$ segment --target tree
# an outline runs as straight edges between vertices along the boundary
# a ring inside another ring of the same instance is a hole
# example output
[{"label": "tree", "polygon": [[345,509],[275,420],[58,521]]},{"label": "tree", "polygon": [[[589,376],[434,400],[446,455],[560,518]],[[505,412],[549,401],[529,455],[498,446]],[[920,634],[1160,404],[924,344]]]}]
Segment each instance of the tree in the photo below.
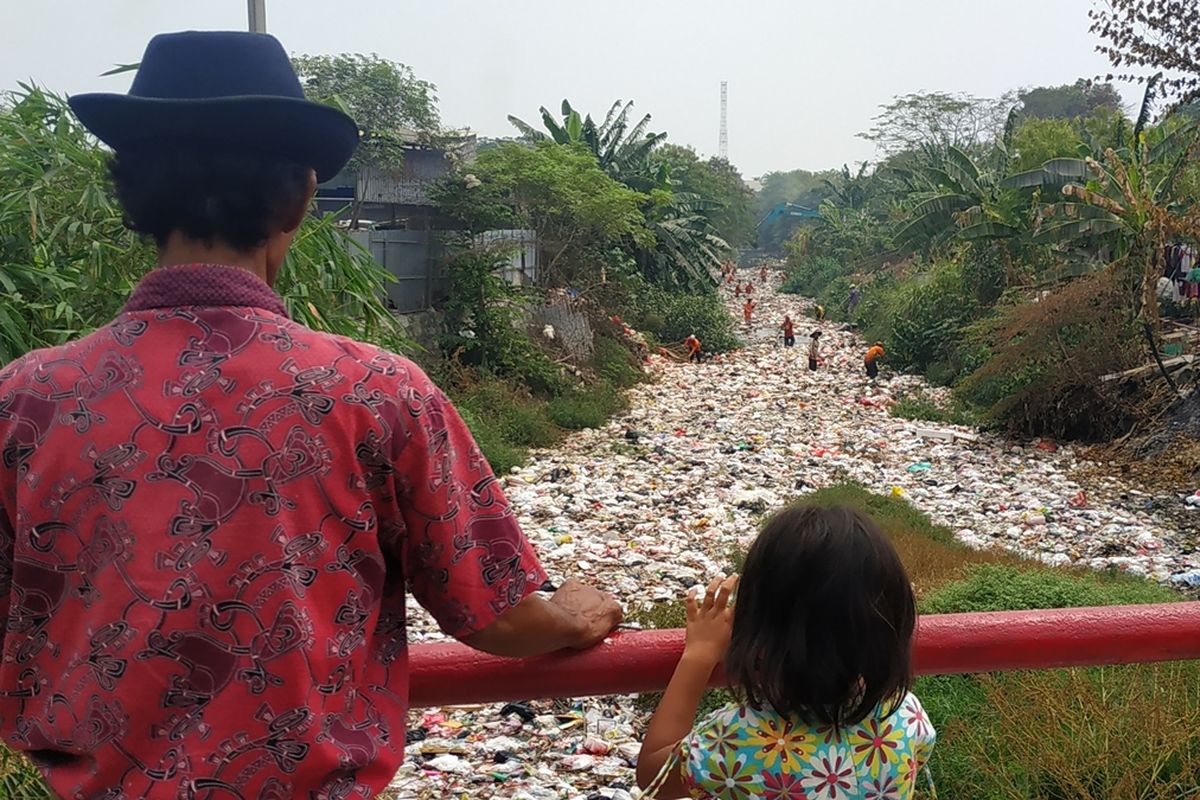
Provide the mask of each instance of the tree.
[{"label": "tree", "polygon": [[835,176],[835,171],[813,172],[800,169],[788,171],[780,171],[768,173],[761,178],[763,187],[758,194],[756,214],[760,219],[780,203],[791,203],[815,209],[828,194],[827,179]]},{"label": "tree", "polygon": [[645,224],[642,208],[649,199],[616,181],[601,170],[592,153],[580,144],[557,145],[548,140],[532,146],[509,142],[479,154],[470,175],[457,175],[443,182],[434,192],[434,200],[444,211],[478,232],[504,223],[521,225],[535,231],[544,254],[543,273],[551,283],[568,283],[593,277],[602,252],[627,241],[643,247],[653,247],[655,240]]},{"label": "tree", "polygon": [[1121,97],[1111,82],[1097,83],[1081,79],[1074,84],[1051,87],[1037,87],[1023,90],[1018,93],[1024,115],[1031,118],[1070,120],[1091,115],[1100,107],[1119,112],[1122,107]]},{"label": "tree", "polygon": [[1096,157],[1051,160],[1037,170],[1011,176],[1004,183],[1010,187],[1034,187],[1061,192],[1063,200],[1042,207],[1035,241],[1056,245],[1104,247],[1109,257],[1093,262],[1092,267],[1112,272],[1127,293],[1131,318],[1153,319],[1157,316],[1156,279],[1162,273],[1158,257],[1167,242],[1200,237],[1200,215],[1194,197],[1179,194],[1178,183],[1200,148],[1200,120],[1170,121],[1156,127],[1146,127],[1155,86],[1151,81],[1128,149],[1109,148]]},{"label": "tree", "polygon": [[1021,171],[1033,169],[1052,159],[1077,156],[1082,139],[1078,129],[1070,120],[1059,118],[1030,118],[1024,120],[1016,130],[1013,140],[1014,169]]},{"label": "tree", "polygon": [[654,237],[654,247],[638,247],[635,258],[645,277],[658,285],[692,292],[710,289],[715,285],[711,269],[717,267],[731,248],[709,221],[709,215],[718,208],[715,204],[697,195],[671,193],[661,190],[654,193],[656,200],[647,211],[647,220]]},{"label": "tree", "polygon": [[307,97],[318,102],[336,105],[356,120],[362,135],[361,143],[347,168],[356,171],[368,166],[386,170],[398,168],[402,164],[405,134],[431,138],[439,131],[440,123],[437,107],[436,87],[431,83],[417,78],[410,67],[372,55],[341,54],[295,57],[293,62]]},{"label": "tree", "polygon": [[897,243],[915,248],[934,249],[952,240],[1001,239],[1017,236],[1021,233],[1021,201],[1001,186],[1005,165],[1003,160],[996,171],[982,166],[957,147],[948,147],[945,152],[930,156],[906,174],[911,190],[908,196],[913,205],[906,220],[895,236]]},{"label": "tree", "polygon": [[609,110],[601,124],[597,125],[589,115],[583,116],[564,99],[561,125],[544,106],[541,111],[546,134],[512,115],[508,118],[529,142],[587,149],[604,172],[647,198],[642,210],[654,236],[634,248],[634,257],[646,277],[663,285],[695,289],[714,285],[708,268],[717,266],[730,247],[713,227],[711,219],[721,208],[720,200],[705,196],[672,193],[668,165],[652,156],[666,138],[666,133],[647,133],[651,118],[648,113],[630,130],[627,119],[634,103],[617,101]]},{"label": "tree", "polygon": [[936,92],[910,94],[894,98],[891,103],[881,106],[881,113],[874,118],[874,127],[858,136],[875,143],[882,152],[889,155],[929,147],[945,149],[951,146],[971,152],[991,142],[1000,135],[1015,100],[1011,94],[994,99],[982,98],[962,93],[951,94]]},{"label": "tree", "polygon": [[1178,104],[1190,103],[1200,98],[1200,5],[1194,0],[1107,0],[1088,12],[1092,23],[1090,30],[1103,40],[1095,49],[1107,56],[1114,69],[1120,70],[1119,79],[1145,84],[1152,77],[1146,73],[1136,74],[1130,70],[1159,71],[1164,74],[1159,84],[1164,96]]},{"label": "tree", "polygon": [[727,161],[717,158],[701,160],[692,148],[668,144],[655,150],[653,157],[654,163],[666,165],[672,192],[693,196],[706,201],[707,207],[702,213],[721,238],[734,247],[747,244],[753,240],[755,221],[753,203],[754,196],[736,168]]},{"label": "tree", "polygon": [[650,153],[666,139],[666,133],[648,133],[651,115],[647,114],[633,127],[629,128],[629,116],[634,102],[616,101],[610,108],[601,124],[597,125],[590,115],[582,116],[564,99],[561,106],[562,122],[558,122],[544,106],[540,108],[545,133],[511,114],[508,119],[528,141],[537,142],[549,139],[559,144],[581,144],[590,150],[603,170],[611,176],[639,191],[645,191],[665,185],[666,173],[651,169]]}]

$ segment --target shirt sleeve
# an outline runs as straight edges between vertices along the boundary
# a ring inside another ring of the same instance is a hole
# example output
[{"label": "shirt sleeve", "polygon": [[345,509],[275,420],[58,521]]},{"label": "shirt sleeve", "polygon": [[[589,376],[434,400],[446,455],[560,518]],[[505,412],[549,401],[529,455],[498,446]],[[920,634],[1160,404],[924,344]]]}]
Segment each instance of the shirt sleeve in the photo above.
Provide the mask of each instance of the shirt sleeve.
[{"label": "shirt sleeve", "polygon": [[15,533],[15,527],[9,517],[3,501],[0,499],[0,654],[2,654],[6,643],[7,626],[11,603],[12,578],[14,565]]},{"label": "shirt sleeve", "polygon": [[911,743],[912,753],[919,769],[928,765],[937,738],[936,731],[925,709],[917,697],[910,693],[905,699],[900,711],[901,722]]},{"label": "shirt sleeve", "polygon": [[405,522],[404,561],[409,588],[416,600],[432,614],[446,634],[459,639],[479,631],[540,587],[547,577],[533,548],[521,530],[497,480],[460,415],[446,397],[420,369],[409,363],[406,385],[402,387],[404,429],[395,462],[400,508]]}]

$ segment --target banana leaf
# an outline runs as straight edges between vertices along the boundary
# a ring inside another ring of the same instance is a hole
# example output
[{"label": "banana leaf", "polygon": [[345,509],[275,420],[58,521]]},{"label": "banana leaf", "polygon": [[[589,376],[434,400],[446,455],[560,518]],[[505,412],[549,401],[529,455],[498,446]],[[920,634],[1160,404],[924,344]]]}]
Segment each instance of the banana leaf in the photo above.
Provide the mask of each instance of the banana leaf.
[{"label": "banana leaf", "polygon": [[1147,159],[1149,163],[1154,163],[1164,160],[1181,149],[1185,150],[1194,144],[1200,136],[1200,118],[1192,118],[1178,128],[1164,135],[1162,139],[1150,146],[1147,152]]},{"label": "banana leaf", "polygon": [[520,133],[522,138],[533,141],[539,141],[549,139],[545,132],[536,128],[528,123],[513,115],[508,115],[507,119]]},{"label": "banana leaf", "polygon": [[941,194],[921,201],[911,211],[911,216],[918,217],[936,214],[953,214],[964,210],[977,204],[977,199],[966,194]]},{"label": "banana leaf", "polygon": [[569,141],[573,143],[580,141],[583,128],[583,123],[580,114],[576,111],[572,110],[568,115],[565,122],[565,130]]},{"label": "banana leaf", "polygon": [[541,107],[540,110],[545,128],[550,132],[551,137],[557,144],[566,144],[570,142],[570,138],[566,130],[561,126],[550,112],[545,107]]},{"label": "banana leaf", "polygon": [[1039,244],[1060,244],[1094,237],[1122,230],[1124,226],[1120,220],[1114,217],[1110,219],[1093,218],[1074,220],[1055,225],[1044,227],[1034,235],[1033,242]]},{"label": "banana leaf", "polygon": [[1014,226],[996,221],[984,221],[966,227],[960,230],[959,235],[964,240],[975,240],[1009,238],[1021,235],[1021,229]]}]

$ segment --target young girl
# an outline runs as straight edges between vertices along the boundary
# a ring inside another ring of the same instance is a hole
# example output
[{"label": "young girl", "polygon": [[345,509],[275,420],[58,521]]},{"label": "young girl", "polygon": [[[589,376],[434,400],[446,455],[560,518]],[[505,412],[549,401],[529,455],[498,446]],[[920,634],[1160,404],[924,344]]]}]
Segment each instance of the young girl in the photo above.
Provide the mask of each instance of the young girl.
[{"label": "young girl", "polygon": [[[907,690],[911,681],[910,650],[915,621],[915,601],[909,580],[892,544],[871,519],[847,508],[809,508],[787,508],[772,518],[749,551],[735,607],[728,605],[738,579],[715,580],[701,599],[689,594],[686,644],[682,658],[648,728],[637,766],[638,785],[649,788],[643,798],[712,798],[716,800],[909,800],[936,738],[919,700]],[[718,710],[692,728],[699,701],[713,671],[723,660],[730,685],[743,700]]]}]

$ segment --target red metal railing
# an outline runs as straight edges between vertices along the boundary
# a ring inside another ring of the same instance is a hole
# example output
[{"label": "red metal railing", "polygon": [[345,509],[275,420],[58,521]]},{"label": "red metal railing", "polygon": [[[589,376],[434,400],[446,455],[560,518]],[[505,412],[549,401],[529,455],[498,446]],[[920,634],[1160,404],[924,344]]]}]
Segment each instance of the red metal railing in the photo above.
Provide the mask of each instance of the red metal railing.
[{"label": "red metal railing", "polygon": [[[1174,604],[923,616],[919,622],[915,646],[915,667],[917,674],[945,674],[1200,659],[1200,602]],[[616,633],[605,643],[587,652],[518,659],[488,656],[456,643],[417,645],[410,649],[411,704],[415,707],[657,691],[664,688],[682,651],[684,632],[680,630]],[[712,685],[720,685],[724,676],[716,674]]]}]

